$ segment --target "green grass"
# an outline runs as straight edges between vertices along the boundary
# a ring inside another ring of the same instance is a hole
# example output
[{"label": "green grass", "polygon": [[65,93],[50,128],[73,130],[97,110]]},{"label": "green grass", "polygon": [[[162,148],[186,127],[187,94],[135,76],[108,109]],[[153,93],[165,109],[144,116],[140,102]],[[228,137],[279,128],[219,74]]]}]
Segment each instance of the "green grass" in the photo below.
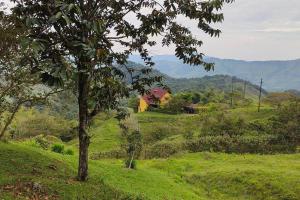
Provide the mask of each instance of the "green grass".
[{"label": "green grass", "polygon": [[228,112],[233,115],[244,119],[245,120],[249,121],[258,120],[262,120],[270,118],[274,113],[274,108],[270,107],[266,105],[263,105],[260,112],[258,112],[258,110],[257,106],[253,106],[238,108],[230,110]]},{"label": "green grass", "polygon": [[[0,158],[1,162],[0,167],[0,199],[10,200],[17,199],[34,199],[34,196],[39,195],[40,199],[44,199],[47,197],[50,199],[107,199],[120,199],[125,195],[114,188],[107,185],[97,176],[91,176],[90,180],[86,183],[77,182],[75,178],[76,172],[76,166],[77,160],[75,156],[64,156],[60,154],[54,153],[30,146],[21,144],[10,144],[0,143]],[[34,184],[39,185],[38,189],[34,190],[32,185]]]},{"label": "green grass", "polygon": [[[25,193],[29,183],[38,183],[42,186],[44,193],[51,198],[66,199],[115,199],[121,199],[126,194],[145,199],[300,199],[300,154],[288,155],[271,155],[267,156],[257,155],[243,155],[208,153],[184,154],[167,159],[148,160],[138,161],[138,170],[125,170],[122,160],[110,160],[90,161],[90,179],[85,183],[79,183],[75,179],[77,161],[76,156],[65,156],[22,144],[8,144],[0,143],[0,157],[1,161],[0,170],[0,199],[17,199],[13,190],[22,191],[22,195],[19,200],[32,195],[32,191]],[[7,190],[10,186],[14,188]]]},{"label": "green grass", "polygon": [[[261,200],[267,199],[274,200],[293,200],[300,199],[300,154],[280,155],[262,155],[248,154],[242,155],[218,153],[186,153],[182,152],[167,159],[137,160],[137,170],[129,170],[124,167],[124,161],[116,159],[90,160],[89,180],[84,183],[77,182],[75,178],[77,170],[77,152],[73,156],[63,155],[42,149],[35,145],[33,139],[20,142],[6,143],[0,143],[0,199],[10,200],[31,198],[38,194],[42,200],[47,196],[51,199],[129,199],[135,198],[157,200],[163,199],[170,200],[184,199],[197,200],[223,199],[242,200],[246,199]],[[139,122],[143,134],[151,134],[156,127],[170,127],[168,136],[159,141],[176,142],[184,141],[182,134],[186,131],[200,131],[199,123],[202,116],[194,115],[171,115],[158,113],[144,112],[135,115]],[[119,149],[121,142],[121,134],[116,119],[103,116],[98,116],[89,130],[92,135],[90,149],[90,153],[104,152]],[[272,116],[272,109],[264,108],[261,113],[257,113],[255,107],[249,108],[238,108],[227,112],[238,117],[242,115],[248,120],[265,119]],[[76,151],[78,143],[77,139],[65,145],[66,149],[70,148]],[[41,191],[32,191],[32,182],[41,186]]]},{"label": "green grass", "polygon": [[[89,153],[107,152],[113,150],[119,149],[121,144],[121,131],[119,127],[116,119],[112,118],[97,117],[95,120],[89,131],[89,133],[91,136],[91,141],[89,151],[91,152]],[[68,144],[73,146],[78,147],[78,140],[77,138],[68,143]]]},{"label": "green grass", "polygon": [[165,160],[151,160],[144,163],[146,167],[159,169],[171,176],[177,177],[185,181],[192,186],[194,192],[198,194],[201,199],[300,199],[300,154],[290,155],[274,155],[270,156],[254,155],[244,155],[205,153],[197,153],[195,154],[186,154]]},{"label": "green grass", "polygon": [[164,133],[161,139],[165,141],[173,141],[178,142],[184,140],[183,135],[188,132],[192,132],[197,136],[200,132],[200,125],[201,115],[193,115],[183,114],[177,115],[167,114],[152,112],[146,112],[135,114],[140,126],[141,131],[144,136],[144,139],[147,144],[148,140],[152,144],[151,137],[155,133]]},{"label": "green grass", "polygon": [[121,134],[121,132],[116,119],[113,118],[105,120],[100,126],[93,127],[90,131],[91,136],[92,136],[91,140],[90,149],[91,152],[108,151],[120,148]]}]

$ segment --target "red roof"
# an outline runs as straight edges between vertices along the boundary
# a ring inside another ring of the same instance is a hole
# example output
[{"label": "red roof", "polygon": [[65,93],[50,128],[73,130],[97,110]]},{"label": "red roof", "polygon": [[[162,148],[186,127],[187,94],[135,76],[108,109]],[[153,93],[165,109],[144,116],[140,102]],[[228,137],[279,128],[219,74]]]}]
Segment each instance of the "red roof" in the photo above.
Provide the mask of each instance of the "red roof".
[{"label": "red roof", "polygon": [[147,104],[151,105],[149,104],[155,104],[156,101],[161,99],[167,92],[168,94],[168,91],[161,88],[154,88],[149,91],[149,94],[145,95],[142,97],[147,103]]}]

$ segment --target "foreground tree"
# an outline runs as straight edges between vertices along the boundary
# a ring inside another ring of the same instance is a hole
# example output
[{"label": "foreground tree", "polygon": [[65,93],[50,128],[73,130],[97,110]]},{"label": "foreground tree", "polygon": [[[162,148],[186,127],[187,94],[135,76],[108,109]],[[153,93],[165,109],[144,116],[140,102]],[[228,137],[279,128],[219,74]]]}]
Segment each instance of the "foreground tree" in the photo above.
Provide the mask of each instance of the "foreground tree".
[{"label": "foreground tree", "polygon": [[52,94],[57,92],[57,90],[44,87],[41,86],[39,74],[32,74],[31,64],[24,59],[23,55],[32,53],[29,51],[20,52],[20,40],[26,33],[26,28],[17,22],[15,18],[4,13],[3,9],[5,5],[0,5],[0,27],[1,31],[0,36],[0,139],[3,137],[9,127],[20,107],[25,104],[33,105],[36,103],[42,103]]},{"label": "foreground tree", "polygon": [[[43,81],[60,82],[65,78],[72,77],[78,83],[73,87],[77,89],[79,110],[79,159],[78,178],[82,181],[86,180],[88,175],[88,149],[90,138],[87,132],[87,125],[94,115],[100,110],[117,107],[119,98],[127,96],[130,91],[136,90],[143,93],[145,86],[149,86],[155,81],[159,81],[160,77],[147,77],[153,64],[146,48],[156,45],[153,37],[159,36],[162,46],[175,45],[175,55],[185,63],[193,65],[203,65],[207,71],[213,68],[213,64],[203,62],[203,55],[199,50],[203,42],[194,37],[189,29],[177,22],[179,16],[196,22],[198,28],[211,36],[219,36],[221,31],[213,28],[211,24],[223,21],[223,15],[219,11],[225,3],[229,3],[233,0],[135,0],[70,0],[66,1],[58,0],[13,0],[16,4],[13,11],[27,26],[30,30],[27,43],[32,45],[37,53],[33,60],[37,70],[43,71]],[[139,74],[133,73],[134,69],[126,66],[127,57],[134,52],[138,52],[148,68],[141,70]],[[125,70],[131,77],[130,85],[124,82]],[[40,67],[42,62],[52,62],[46,67]],[[114,64],[118,64],[117,68]]]}]

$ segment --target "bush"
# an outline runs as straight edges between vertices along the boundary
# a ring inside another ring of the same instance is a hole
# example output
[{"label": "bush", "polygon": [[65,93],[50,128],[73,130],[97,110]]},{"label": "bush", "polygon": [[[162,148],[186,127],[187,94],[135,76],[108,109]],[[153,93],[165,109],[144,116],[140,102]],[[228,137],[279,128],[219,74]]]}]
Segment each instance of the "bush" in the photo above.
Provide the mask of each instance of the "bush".
[{"label": "bush", "polygon": [[188,131],[184,133],[183,136],[186,140],[190,140],[193,139],[194,135],[194,132],[192,131]]},{"label": "bush", "polygon": [[44,136],[42,135],[35,137],[35,143],[40,147],[45,150],[47,150],[49,148],[50,144],[51,143],[47,141],[46,138],[42,137]]},{"label": "bush", "polygon": [[64,151],[64,154],[67,155],[74,155],[74,151],[71,149],[66,149],[68,150]]},{"label": "bush", "polygon": [[10,128],[10,132],[9,132],[14,139],[34,137],[42,133],[45,135],[59,136],[61,134],[67,132],[73,128],[76,124],[76,122],[71,120],[67,120],[60,116],[54,116],[50,111],[46,109],[42,111],[40,111],[34,108],[31,109],[23,108],[16,114],[16,116],[12,123]]},{"label": "bush", "polygon": [[139,100],[139,98],[134,96],[128,99],[128,107],[133,109],[135,113],[138,112]]},{"label": "bush", "polygon": [[226,135],[230,136],[234,136],[241,135],[245,132],[246,128],[246,124],[243,119],[240,118],[236,119],[230,116],[228,116],[223,113],[219,113],[215,115],[217,116],[208,116],[204,119],[200,136],[226,136]]},{"label": "bush", "polygon": [[296,146],[290,145],[281,140],[277,137],[273,135],[267,135],[245,136],[222,136],[209,136],[201,137],[196,141],[186,141],[184,148],[192,152],[212,151],[216,152],[235,153],[258,153],[262,154],[285,153],[291,153],[296,152]]},{"label": "bush", "polygon": [[137,164],[136,160],[127,159],[126,161],[125,159],[125,167],[128,168],[133,169],[137,169]]},{"label": "bush", "polygon": [[52,151],[57,153],[64,154],[64,145],[60,144],[54,144],[51,148]]},{"label": "bush", "polygon": [[125,149],[123,150],[113,150],[105,152],[99,152],[91,154],[91,159],[93,160],[97,160],[110,158],[110,159],[114,158],[117,159],[125,158],[127,157],[127,153],[126,153]]},{"label": "bush", "polygon": [[60,136],[59,136],[62,141],[64,142],[68,142],[76,138],[77,136],[77,134],[78,128],[74,128],[70,130],[65,133],[60,134]]},{"label": "bush", "polygon": [[182,150],[182,146],[180,143],[168,142],[160,142],[162,143],[157,143],[145,149],[144,153],[144,157],[145,159],[160,158],[166,158],[179,152]]},{"label": "bush", "polygon": [[166,104],[164,106],[162,110],[163,111],[167,113],[171,113],[176,114],[184,112],[183,108],[191,104],[191,101],[183,98],[182,95],[176,95]]},{"label": "bush", "polygon": [[270,93],[263,99],[263,103],[264,102],[271,105],[272,106],[280,107],[283,104],[289,102],[294,101],[300,98],[295,95],[295,94],[288,92],[273,92],[275,93]]},{"label": "bush", "polygon": [[270,120],[271,122],[271,129],[272,133],[276,135],[282,140],[291,145],[300,145],[300,102],[294,102],[284,106],[279,109],[275,116]]},{"label": "bush", "polygon": [[190,130],[186,130],[186,124],[180,123],[179,122],[175,124],[176,123],[161,123],[157,122],[149,131],[150,132],[145,133],[144,138],[145,143],[154,143],[162,140],[173,135],[179,134],[183,134]]}]

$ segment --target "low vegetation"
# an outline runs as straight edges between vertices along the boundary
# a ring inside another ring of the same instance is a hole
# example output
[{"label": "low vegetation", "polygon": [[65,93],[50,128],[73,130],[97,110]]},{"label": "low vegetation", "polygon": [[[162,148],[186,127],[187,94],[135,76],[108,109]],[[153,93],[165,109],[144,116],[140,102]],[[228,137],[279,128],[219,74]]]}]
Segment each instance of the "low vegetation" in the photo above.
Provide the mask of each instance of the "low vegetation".
[{"label": "low vegetation", "polygon": [[[90,167],[91,175],[90,179],[84,184],[77,182],[75,175],[76,171],[78,147],[78,140],[75,134],[63,143],[62,138],[70,133],[61,131],[76,129],[76,123],[68,117],[56,118],[54,113],[45,107],[41,111],[36,108],[22,108],[17,114],[9,130],[20,130],[18,135],[12,138],[10,131],[6,136],[8,143],[0,143],[0,158],[5,164],[0,166],[0,173],[9,175],[0,178],[0,199],[46,198],[53,199],[188,199],[299,199],[299,149],[299,104],[293,100],[282,102],[280,107],[264,102],[259,113],[255,104],[243,105],[232,108],[223,103],[209,102],[199,113],[191,114],[180,113],[176,114],[165,113],[163,109],[153,112],[131,113],[130,117],[118,120],[115,112],[101,113],[92,121],[89,130],[91,134],[90,155],[91,163]],[[39,116],[44,123],[30,123]],[[15,175],[14,173],[21,164],[25,167]],[[22,122],[24,126],[22,130],[18,122]],[[62,119],[60,123],[54,121]]]},{"label": "low vegetation", "polygon": [[299,154],[283,155],[263,155],[247,154],[243,155],[205,152],[192,154],[181,154],[165,159],[137,160],[137,170],[129,170],[125,168],[123,160],[113,159],[104,159],[97,161],[91,161],[91,178],[83,184],[75,180],[75,175],[77,160],[76,156],[68,156],[47,151],[21,143],[0,144],[0,157],[1,161],[0,172],[6,176],[0,176],[0,198],[9,200],[14,199],[38,198],[59,199],[165,199],[252,199],[285,199],[294,200],[299,199],[300,159]]}]

